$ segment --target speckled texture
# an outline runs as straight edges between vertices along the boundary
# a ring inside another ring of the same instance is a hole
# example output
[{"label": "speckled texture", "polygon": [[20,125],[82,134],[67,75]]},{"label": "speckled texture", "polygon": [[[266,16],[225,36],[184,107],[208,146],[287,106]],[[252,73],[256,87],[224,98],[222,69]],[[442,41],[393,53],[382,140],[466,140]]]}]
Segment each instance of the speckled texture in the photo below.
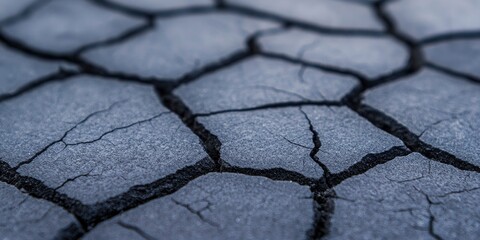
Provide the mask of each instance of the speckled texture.
[{"label": "speckled texture", "polygon": [[412,154],[408,156],[396,159],[375,168],[362,175],[351,178],[336,187],[335,213],[331,221],[331,233],[325,239],[376,239],[380,238],[391,239],[437,239],[475,239],[480,233],[480,220],[475,209],[480,198],[478,192],[480,188],[480,176],[475,173],[464,172],[446,165],[430,161],[418,154]]},{"label": "speckled texture", "polygon": [[480,137],[477,133],[480,128],[480,113],[479,109],[480,99],[480,86],[432,71],[425,70],[409,78],[374,90],[366,95],[366,103],[375,107],[394,117],[426,142],[451,152],[463,159],[476,164],[480,163],[479,155],[480,151],[478,144]]},{"label": "speckled texture", "polygon": [[[144,184],[171,173],[186,165],[195,163],[206,156],[198,142],[197,138],[182,125],[179,119],[162,106],[156,98],[152,88],[135,84],[129,84],[85,77],[80,77],[60,83],[55,83],[33,92],[27,98],[20,98],[0,105],[1,112],[16,112],[10,115],[2,115],[0,122],[2,126],[2,139],[9,139],[1,143],[2,159],[8,159],[13,166],[20,164],[19,172],[23,175],[35,176],[49,186],[85,202],[92,203],[118,194],[137,184]],[[22,154],[14,150],[24,145]],[[24,138],[12,137],[21,133]]]},{"label": "speckled texture", "polygon": [[[313,206],[310,193],[308,188],[293,183],[283,182],[277,182],[264,178],[251,177],[225,173],[221,174],[216,173],[207,175],[192,182],[180,191],[168,197],[153,201],[139,208],[127,212],[103,224],[83,238],[87,240],[100,239],[154,239],[160,238],[165,239],[260,239],[304,239],[305,235],[301,232],[306,232],[313,217]],[[188,226],[183,224],[189,222]],[[133,228],[138,228],[136,232]],[[167,210],[170,214],[166,215]]]},{"label": "speckled texture", "polygon": [[[195,113],[202,113],[232,109],[237,109],[290,101],[338,101],[355,86],[357,82],[354,78],[325,72],[317,69],[302,66],[299,64],[295,65],[282,61],[269,59],[261,57],[254,57],[234,66],[225,69],[214,74],[208,75],[190,84],[185,85],[179,88],[175,91]],[[211,88],[212,84],[217,87]]]},{"label": "speckled texture", "polygon": [[13,187],[0,181],[0,239],[5,240],[16,239],[20,240],[33,239],[46,240],[53,239],[58,231],[71,224],[78,224],[72,215],[68,214],[66,211],[55,205],[46,201],[33,198]]}]

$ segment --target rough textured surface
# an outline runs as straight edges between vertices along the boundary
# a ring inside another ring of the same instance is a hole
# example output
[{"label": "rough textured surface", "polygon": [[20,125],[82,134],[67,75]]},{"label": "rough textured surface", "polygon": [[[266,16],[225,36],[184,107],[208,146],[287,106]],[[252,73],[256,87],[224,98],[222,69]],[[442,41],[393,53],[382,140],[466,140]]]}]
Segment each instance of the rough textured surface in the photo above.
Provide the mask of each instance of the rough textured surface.
[{"label": "rough textured surface", "polygon": [[432,162],[418,154],[411,155],[393,160],[362,175],[351,178],[336,187],[337,200],[335,206],[335,213],[331,221],[331,232],[326,239],[400,239],[475,239],[480,233],[480,220],[477,212],[471,209],[475,209],[480,198],[480,175],[473,173],[463,172],[449,166]]},{"label": "rough textured surface", "polygon": [[[136,38],[119,44],[90,51],[86,53],[86,58],[111,70],[149,77],[153,76],[163,78],[178,78],[187,73],[199,68],[208,63],[221,60],[236,52],[240,51],[246,48],[245,40],[248,35],[260,30],[275,27],[272,23],[254,20],[238,16],[214,13],[216,14],[196,15],[175,18],[158,20],[155,29]],[[190,26],[189,31],[185,30],[180,26]]]},{"label": "rough textured surface", "polygon": [[174,1],[168,0],[138,0],[134,1],[128,0],[109,0],[110,2],[119,4],[123,6],[131,8],[149,12],[154,11],[164,10],[168,10],[186,7],[190,7],[207,6],[212,5],[213,1],[211,0],[178,0]]},{"label": "rough textured surface", "polygon": [[440,44],[436,44],[429,46],[425,48],[425,53],[428,60],[433,63],[449,69],[464,73],[473,75],[480,78],[480,68],[477,66],[480,61],[480,40],[458,40],[446,43]]},{"label": "rough textured surface", "polygon": [[426,142],[446,150],[464,159],[479,165],[480,148],[478,144],[480,137],[477,133],[480,128],[480,111],[479,107],[480,101],[480,85],[467,82],[462,82],[457,79],[434,72],[425,70],[405,80],[374,90],[366,95],[366,103],[375,107],[394,117]]},{"label": "rough textured surface", "polygon": [[[178,192],[168,197],[150,202],[138,208],[125,213],[103,224],[102,224],[83,239],[143,239],[147,236],[153,236],[147,239],[250,239],[304,239],[307,230],[313,219],[313,206],[310,191],[306,188],[293,183],[283,182],[277,182],[264,178],[251,177],[234,174],[225,173],[221,174],[210,174],[194,181]],[[168,211],[172,214],[163,214]],[[189,221],[188,225],[182,224]]]},{"label": "rough textured surface", "polygon": [[4,29],[8,34],[34,47],[53,52],[59,52],[72,51],[86,44],[103,40],[113,37],[130,28],[133,28],[141,23],[139,20],[125,16],[115,12],[106,10],[100,7],[95,6],[87,0],[52,0],[37,11],[32,15],[14,24],[8,26]]},{"label": "rough textured surface", "polygon": [[471,0],[460,1],[360,0],[211,0],[149,1],[97,0],[0,1],[0,240],[62,239],[276,239],[479,239],[480,139],[480,79],[478,69],[478,2]]},{"label": "rough textured surface", "polygon": [[[291,30],[283,33],[271,34],[260,39],[260,43],[265,51],[274,53],[287,55],[291,57],[345,69],[348,69],[359,72],[371,78],[392,72],[392,71],[404,66],[408,58],[408,54],[406,49],[392,38],[386,37],[379,38],[363,37],[345,37],[315,34],[299,30]],[[388,56],[395,56],[393,59]]]},{"label": "rough textured surface", "polygon": [[[198,142],[197,138],[184,127],[178,119],[159,103],[151,87],[129,84],[85,77],[81,77],[58,83],[54,83],[29,94],[30,96],[13,100],[0,105],[1,112],[10,112],[15,114],[1,116],[2,139],[9,139],[1,143],[2,159],[7,159],[12,166],[21,166],[18,171],[23,175],[35,176],[49,186],[85,202],[91,203],[114,196],[137,184],[144,184],[171,173],[186,165],[192,164],[206,156]],[[22,145],[23,152],[16,151]],[[23,138],[13,137],[17,135],[25,136]]]},{"label": "rough textured surface", "polygon": [[474,31],[480,29],[480,16],[477,11],[480,7],[480,2],[476,0],[463,0],[459,1],[441,0],[402,0],[400,1],[394,1],[388,6],[388,10],[394,17],[400,29],[417,39],[421,39],[426,37],[453,32],[470,31]]},{"label": "rough textured surface", "polygon": [[[41,78],[56,72],[61,68],[68,68],[65,64],[61,64],[57,62],[47,62],[40,59],[31,58],[21,53],[13,51],[0,45],[0,75],[2,76],[0,79],[0,96],[17,92],[20,88]],[[15,68],[15,72],[11,70]]]},{"label": "rough textured surface", "polygon": [[396,145],[401,145],[401,142],[383,133],[345,108],[309,107],[301,108],[291,108],[276,110],[267,110],[242,113],[228,113],[207,117],[203,117],[198,120],[219,137],[223,143],[222,156],[227,162],[236,166],[262,168],[274,168],[278,167],[293,171],[299,172],[312,177],[320,177],[323,171],[309,156],[310,152],[314,146],[308,120],[312,122],[313,127],[318,131],[321,144],[320,150],[317,156],[332,172],[339,172],[358,161],[367,153],[375,153],[384,151]]},{"label": "rough textured surface", "polygon": [[[317,69],[292,64],[279,60],[274,60],[261,57],[254,57],[243,62],[218,72],[214,74],[208,75],[201,79],[179,88],[174,92],[183,99],[193,112],[198,113],[204,113],[232,109],[238,109],[290,101],[338,101],[355,86],[357,82],[354,78],[325,72]],[[213,84],[216,88],[210,88]]]},{"label": "rough textured surface", "polygon": [[371,9],[365,6],[355,4],[351,4],[341,1],[319,0],[302,0],[298,1],[292,0],[263,0],[259,1],[255,0],[228,0],[225,2],[241,6],[250,7],[254,9],[259,10],[302,21],[327,27],[337,28],[381,30],[382,28],[381,24],[377,21]]},{"label": "rough textured surface", "polygon": [[48,240],[53,238],[59,230],[71,224],[76,224],[74,217],[69,214],[64,210],[57,206],[44,200],[35,199],[21,192],[14,187],[0,182],[0,239],[4,240],[13,239],[31,239]]}]

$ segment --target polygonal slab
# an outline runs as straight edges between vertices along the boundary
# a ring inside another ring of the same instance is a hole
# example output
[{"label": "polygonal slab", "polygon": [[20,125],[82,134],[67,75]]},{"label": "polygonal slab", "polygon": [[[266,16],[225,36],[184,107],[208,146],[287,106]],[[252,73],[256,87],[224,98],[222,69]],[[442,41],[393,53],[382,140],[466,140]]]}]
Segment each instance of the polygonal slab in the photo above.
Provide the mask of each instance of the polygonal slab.
[{"label": "polygonal slab", "polygon": [[160,104],[152,88],[147,86],[88,77],[80,77],[63,82],[48,84],[30,93],[0,104],[1,144],[1,158],[13,166],[21,166],[18,171],[23,175],[32,176],[42,181],[47,185],[84,202],[91,203],[106,199],[123,192],[133,185],[148,183],[172,173],[187,165],[193,164],[206,156],[196,136],[187,129],[177,117]]},{"label": "polygonal slab", "polygon": [[8,0],[0,0],[0,22],[5,20],[13,16],[21,11],[31,4],[35,2],[37,0],[14,0],[16,1]]},{"label": "polygonal slab", "polygon": [[246,49],[246,40],[249,35],[257,31],[274,27],[272,23],[254,20],[236,15],[230,15],[222,13],[211,13],[207,14],[176,17],[165,19],[159,19],[154,30],[130,40],[112,46],[91,50],[86,53],[85,57],[91,61],[101,65],[112,71],[124,72],[148,77],[152,76],[171,79],[177,78],[209,63],[219,61],[238,51]]},{"label": "polygonal slab", "polygon": [[431,161],[416,153],[405,157],[397,158],[385,164],[379,165],[365,173],[348,179],[336,187],[335,213],[332,215],[330,233],[325,239],[397,239],[401,238],[416,239],[477,239],[480,233],[480,219],[478,215],[480,196],[480,173],[462,171],[447,165]]},{"label": "polygonal slab", "polygon": [[382,111],[391,116],[407,127],[414,133],[421,136],[420,139],[434,146],[447,151],[462,159],[480,165],[480,148],[478,144],[480,140],[479,130],[480,126],[480,85],[431,71],[424,70],[409,78],[373,90],[366,94],[366,103]]},{"label": "polygonal slab", "polygon": [[134,1],[128,0],[108,0],[111,2],[119,4],[125,7],[144,11],[148,12],[162,10],[167,10],[183,8],[187,7],[191,7],[206,6],[213,5],[213,0],[174,0],[176,1],[168,0],[138,0]]},{"label": "polygonal slab", "polygon": [[323,100],[338,101],[354,87],[357,81],[350,77],[325,72],[311,68],[293,64],[278,60],[274,60],[261,57],[255,57],[201,78],[174,91],[190,108],[194,113],[202,113],[230,109],[235,109],[251,107],[267,104],[290,101],[319,101]]},{"label": "polygonal slab", "polygon": [[54,238],[56,233],[62,229],[76,222],[75,218],[63,209],[47,201],[33,198],[11,186],[4,183],[0,182],[0,233],[1,239],[6,239],[25,240],[30,239],[49,240]]},{"label": "polygonal slab", "polygon": [[[0,45],[0,97],[5,94],[9,94],[14,92],[24,85],[47,75],[55,72],[66,65],[56,62],[51,62],[30,57],[28,57],[20,53],[11,50],[5,47]],[[13,72],[12,69],[16,69]]]},{"label": "polygonal slab", "polygon": [[291,0],[227,0],[225,2],[244,7],[247,7],[286,17],[316,25],[334,28],[357,29],[382,30],[382,26],[375,17],[372,10],[367,6],[354,3],[349,3],[345,1],[315,0],[303,0],[299,1]]},{"label": "polygonal slab", "polygon": [[338,68],[349,69],[361,73],[371,78],[377,77],[391,72],[406,65],[408,58],[408,54],[407,49],[391,38],[387,37],[337,36],[316,34],[299,30],[290,30],[285,32],[267,35],[260,39],[260,44],[265,51],[289,56]]},{"label": "polygonal slab", "polygon": [[480,27],[480,15],[478,11],[480,8],[480,1],[476,0],[463,0],[459,1],[443,0],[402,0],[400,1],[392,1],[387,7],[388,12],[394,17],[395,21],[401,30],[416,39],[421,39],[436,35],[454,32],[478,30]]},{"label": "polygonal slab", "polygon": [[75,50],[80,47],[87,44],[108,39],[117,35],[135,26],[140,25],[141,21],[100,7],[86,0],[53,0],[36,11],[30,16],[23,20],[11,25],[8,25],[5,30],[7,34],[26,43],[30,46],[52,52],[67,52]]},{"label": "polygonal slab", "polygon": [[[213,134],[217,135],[223,144],[221,149],[222,159],[235,166],[258,168],[282,168],[301,173],[309,177],[321,177],[323,173],[322,169],[311,159],[309,155],[313,147],[312,134],[306,117],[300,108],[290,108],[274,109],[236,113],[228,113],[198,118]],[[308,107],[302,108],[312,122],[312,124],[317,131],[322,145],[317,155],[321,161],[333,172],[340,172],[361,159],[365,154],[382,152],[396,145],[403,145],[400,141],[381,131],[346,108]]]},{"label": "polygonal slab", "polygon": [[277,182],[261,177],[254,177],[225,173],[213,173],[196,179],[174,194],[148,203],[129,211],[101,224],[83,238],[87,240],[94,239],[161,239],[286,239],[305,239],[314,217],[313,204],[308,187],[302,186],[288,182]]},{"label": "polygonal slab", "polygon": [[435,44],[424,47],[425,54],[427,59],[431,62],[441,66],[447,68],[457,71],[476,76],[480,78],[480,68],[478,63],[480,62],[480,40],[456,40],[454,41],[448,41],[444,43]]}]

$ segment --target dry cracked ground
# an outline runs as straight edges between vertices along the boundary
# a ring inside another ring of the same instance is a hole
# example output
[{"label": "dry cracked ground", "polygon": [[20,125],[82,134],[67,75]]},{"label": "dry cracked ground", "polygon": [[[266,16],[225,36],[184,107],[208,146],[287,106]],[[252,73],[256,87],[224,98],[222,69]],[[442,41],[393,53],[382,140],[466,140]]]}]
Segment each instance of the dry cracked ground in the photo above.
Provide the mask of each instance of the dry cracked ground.
[{"label": "dry cracked ground", "polygon": [[47,239],[276,239],[480,239],[480,0],[298,0],[137,0],[0,0],[0,240]]}]

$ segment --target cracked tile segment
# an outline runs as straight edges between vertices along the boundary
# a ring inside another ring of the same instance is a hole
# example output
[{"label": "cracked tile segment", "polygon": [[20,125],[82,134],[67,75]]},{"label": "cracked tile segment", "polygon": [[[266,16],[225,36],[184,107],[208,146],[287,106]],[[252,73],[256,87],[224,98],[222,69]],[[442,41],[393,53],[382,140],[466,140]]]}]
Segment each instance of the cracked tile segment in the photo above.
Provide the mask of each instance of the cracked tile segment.
[{"label": "cracked tile segment", "polygon": [[178,0],[174,1],[168,0],[137,0],[133,2],[129,0],[106,0],[108,2],[115,3],[127,8],[133,9],[141,11],[150,12],[163,10],[167,10],[183,8],[190,7],[213,6],[213,0]]},{"label": "cracked tile segment", "polygon": [[[131,186],[148,183],[174,172],[182,167],[193,164],[206,156],[197,137],[186,128],[177,117],[160,104],[152,87],[134,84],[89,77],[79,77],[59,83],[53,83],[5,103],[0,104],[0,112],[11,113],[2,115],[2,139],[10,139],[1,143],[3,160],[13,165],[35,156],[21,164],[18,170],[22,175],[31,176],[43,181],[46,185],[85,203],[94,203],[112,197],[128,190]],[[20,145],[25,145],[25,153],[21,155],[15,150]]]},{"label": "cracked tile segment", "polygon": [[478,191],[480,184],[480,177],[478,173],[462,171],[447,165],[431,161],[416,153],[408,156],[397,158],[387,163],[380,165],[364,174],[353,177],[345,181],[336,187],[335,212],[332,218],[331,233],[325,239],[344,239],[353,238],[358,239],[389,238],[440,239],[475,239],[479,233],[480,217],[476,210],[479,197]]},{"label": "cracked tile segment", "polygon": [[301,73],[303,78],[299,78],[299,73],[302,69],[301,65],[288,63],[280,60],[274,60],[258,56],[249,59],[198,79],[195,81],[177,88],[174,93],[184,100],[191,110],[195,113],[204,113],[234,109],[239,109],[291,101],[338,101],[355,86],[357,82],[354,78],[334,74],[307,67]]},{"label": "cracked tile segment", "polygon": [[479,156],[480,150],[477,144],[480,140],[477,132],[480,128],[478,119],[480,115],[479,109],[480,99],[480,86],[476,84],[429,70],[423,70],[418,73],[403,80],[367,92],[365,96],[365,102],[391,116],[404,125],[424,142],[451,153],[459,158],[478,166],[480,162]]},{"label": "cracked tile segment", "polygon": [[226,0],[226,5],[230,4],[236,6],[245,7],[263,11],[285,17],[331,28],[365,30],[382,30],[382,25],[376,20],[372,11],[366,6],[339,1],[323,0],[303,0],[299,1],[291,0],[263,0],[259,1],[255,0]]},{"label": "cracked tile segment", "polygon": [[[116,222],[120,222],[135,226],[148,235],[170,239],[294,239],[305,239],[305,234],[313,217],[313,204],[309,188],[289,182],[279,182],[260,177],[245,176],[229,173],[211,173],[193,181],[177,192],[164,198],[152,201],[122,214],[99,225],[82,239],[143,239],[122,228]],[[201,212],[204,219],[194,212]],[[166,212],[173,212],[173,214],[163,214]],[[211,224],[216,222],[216,226]]]},{"label": "cracked tile segment", "polygon": [[3,29],[6,34],[25,43],[29,46],[46,51],[56,53],[67,53],[72,52],[83,45],[104,40],[120,34],[125,31],[141,24],[140,19],[131,18],[115,12],[106,10],[86,0],[53,0],[48,3],[23,20],[7,26]]},{"label": "cracked tile segment", "polygon": [[479,79],[480,79],[480,68],[477,66],[480,61],[480,38],[467,40],[456,40],[437,43],[432,45],[428,45],[423,48],[426,56],[427,61],[445,68],[453,70],[458,72],[472,75]]},{"label": "cracked tile segment", "polygon": [[[206,14],[159,19],[155,23],[155,28],[147,33],[125,42],[89,51],[84,54],[85,58],[112,71],[138,75],[145,77],[155,77],[170,80],[177,79],[212,62],[220,62],[234,53],[247,52],[246,40],[252,34],[258,31],[273,28],[278,25],[270,22],[251,19],[232,14],[220,13],[210,13]],[[182,26],[190,26],[190,30],[186,31]]]},{"label": "cracked tile segment", "polygon": [[358,73],[372,79],[392,72],[405,66],[408,61],[408,52],[406,48],[394,39],[388,36],[380,37],[348,36],[348,37],[327,35],[323,34],[316,34],[296,29],[292,29],[281,33],[270,34],[259,39],[259,44],[266,53],[278,54],[311,62],[318,63],[340,69],[347,69]]},{"label": "cracked tile segment", "polygon": [[[222,144],[221,154],[224,160],[232,165],[242,167],[249,166],[257,168],[270,168],[279,167],[289,170],[298,172],[308,177],[320,178],[323,174],[323,170],[310,156],[313,147],[312,136],[308,122],[300,110],[294,107],[278,109],[271,109],[248,112],[220,114],[206,117],[199,117],[198,121],[205,125],[213,133],[218,136]],[[323,144],[316,155],[321,162],[333,172],[340,172],[360,160],[366,153],[382,152],[394,146],[402,145],[401,141],[381,131],[346,108],[338,107],[334,108],[303,106],[302,110],[308,115]]]},{"label": "cracked tile segment", "polygon": [[420,1],[414,0],[403,0],[399,1],[391,1],[387,6],[387,11],[395,20],[398,26],[401,30],[417,40],[419,40],[437,35],[448,33],[475,30],[480,29],[480,16],[477,11],[480,7],[480,2],[476,0],[464,0],[460,1],[440,0],[424,0]]},{"label": "cracked tile segment", "polygon": [[[48,62],[46,61],[30,57],[18,52],[12,50],[4,46],[0,45],[0,75],[2,76],[0,79],[0,99],[4,96],[12,94],[16,92],[24,86],[29,84],[42,78],[55,73],[62,69],[73,69],[73,67],[65,63],[53,61]],[[15,68],[15,72],[11,70]]]},{"label": "cracked tile segment", "polygon": [[77,224],[75,218],[63,209],[47,201],[33,198],[11,186],[0,181],[0,235],[2,239],[32,239],[33,235],[37,239],[52,239],[57,231],[70,224]]}]

